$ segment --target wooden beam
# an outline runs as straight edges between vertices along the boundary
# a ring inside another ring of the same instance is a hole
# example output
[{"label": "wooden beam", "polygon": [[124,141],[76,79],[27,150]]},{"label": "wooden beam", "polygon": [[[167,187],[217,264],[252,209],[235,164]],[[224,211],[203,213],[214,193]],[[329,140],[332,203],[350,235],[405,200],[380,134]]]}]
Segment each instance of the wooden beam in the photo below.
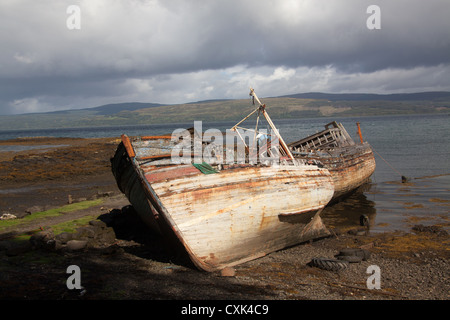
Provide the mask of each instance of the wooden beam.
[{"label": "wooden beam", "polygon": [[132,146],[129,137],[124,134],[121,135],[122,142],[124,145],[129,157],[132,159],[136,157],[134,150]]}]

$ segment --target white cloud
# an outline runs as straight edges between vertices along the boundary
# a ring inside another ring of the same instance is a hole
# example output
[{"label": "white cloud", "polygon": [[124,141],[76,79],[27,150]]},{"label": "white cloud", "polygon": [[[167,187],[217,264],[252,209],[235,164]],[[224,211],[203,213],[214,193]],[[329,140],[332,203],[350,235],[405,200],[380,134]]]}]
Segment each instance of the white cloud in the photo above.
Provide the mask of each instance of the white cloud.
[{"label": "white cloud", "polygon": [[9,108],[11,108],[17,112],[18,113],[31,113],[40,112],[43,110],[48,111],[52,111],[53,107],[44,102],[40,102],[38,98],[26,98],[24,99],[18,99],[13,101],[9,104]]},{"label": "white cloud", "polygon": [[14,59],[20,63],[29,64],[33,63],[33,59],[34,60],[30,55],[17,53],[15,54],[14,55]]}]

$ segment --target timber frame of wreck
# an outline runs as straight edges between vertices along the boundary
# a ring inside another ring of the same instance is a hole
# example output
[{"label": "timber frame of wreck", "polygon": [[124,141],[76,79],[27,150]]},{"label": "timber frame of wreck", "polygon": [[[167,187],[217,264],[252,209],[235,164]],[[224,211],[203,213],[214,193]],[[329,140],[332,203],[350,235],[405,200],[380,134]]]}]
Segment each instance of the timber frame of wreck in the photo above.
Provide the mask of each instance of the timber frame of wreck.
[{"label": "timber frame of wreck", "polygon": [[[266,107],[251,89],[250,94],[259,105],[246,117],[231,129],[241,138],[244,146],[244,154],[232,150],[235,161],[223,161],[226,147],[212,143],[202,143],[201,148],[190,144],[187,150],[189,161],[173,161],[174,150],[180,151],[180,136],[144,136],[131,138],[123,134],[115,155],[111,160],[113,173],[119,188],[127,197],[145,223],[169,242],[174,250],[187,255],[200,270],[215,271],[263,256],[271,252],[309,240],[325,236],[329,234],[320,217],[320,212],[336,194],[337,179],[347,179],[344,173],[349,171],[330,160],[328,166],[321,163],[321,150],[313,157],[314,150],[308,150],[306,157],[298,144],[290,145],[286,144],[267,113]],[[247,161],[252,157],[251,150],[239,131],[241,124],[254,114],[258,115],[253,133],[254,143],[259,135],[258,126],[261,114],[266,119],[276,140],[271,140],[263,147],[258,149],[257,161]],[[200,162],[194,157],[200,151],[204,153],[206,148],[210,148],[208,162]],[[281,159],[275,164],[260,160],[275,156]],[[355,172],[365,164],[354,160],[354,167],[350,171]],[[354,188],[353,181],[351,186],[345,186],[341,189]]]}]

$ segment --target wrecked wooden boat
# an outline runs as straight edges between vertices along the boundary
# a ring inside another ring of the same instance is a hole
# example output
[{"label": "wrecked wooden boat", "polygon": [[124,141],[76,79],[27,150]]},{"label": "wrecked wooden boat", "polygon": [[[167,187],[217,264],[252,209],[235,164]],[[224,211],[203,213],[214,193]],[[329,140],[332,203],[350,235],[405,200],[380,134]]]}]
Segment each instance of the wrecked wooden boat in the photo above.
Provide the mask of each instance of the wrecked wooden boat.
[{"label": "wrecked wooden boat", "polygon": [[[234,161],[225,163],[222,152],[234,152],[229,148],[215,145],[213,157],[196,159],[199,150],[189,138],[172,135],[171,136],[129,137],[124,134],[115,155],[111,160],[113,172],[119,188],[127,197],[144,222],[165,238],[172,239],[176,250],[183,250],[198,268],[209,272],[240,264],[278,250],[329,234],[320,217],[319,213],[330,200],[334,191],[333,181],[328,170],[294,158],[285,144],[274,145],[284,156],[275,164],[262,161],[237,161],[238,152],[234,153]],[[180,161],[180,140],[189,144],[183,144],[183,159],[188,161]],[[200,143],[200,152],[204,152],[211,143]],[[261,105],[256,109],[269,120],[267,113]],[[250,155],[245,147],[245,160]],[[195,132],[201,137],[203,132]]]},{"label": "wrecked wooden boat", "polygon": [[363,140],[359,123],[357,123],[358,133],[360,139],[360,143],[356,143],[351,137],[341,123],[334,121],[325,125],[325,130],[319,132],[303,139],[287,144],[295,158],[300,159],[321,165],[329,170],[334,182],[334,188],[333,201],[337,200],[349,194],[367,182],[375,170],[376,165],[373,152],[369,143]]}]

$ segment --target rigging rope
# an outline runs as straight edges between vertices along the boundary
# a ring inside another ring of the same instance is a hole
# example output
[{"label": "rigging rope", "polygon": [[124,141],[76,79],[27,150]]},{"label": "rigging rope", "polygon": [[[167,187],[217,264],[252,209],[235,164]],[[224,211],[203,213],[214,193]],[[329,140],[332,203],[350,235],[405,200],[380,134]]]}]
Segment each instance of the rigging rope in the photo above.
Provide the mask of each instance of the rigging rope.
[{"label": "rigging rope", "polygon": [[384,161],[385,161],[388,166],[389,166],[396,172],[400,175],[401,175],[403,179],[404,175],[401,174],[403,173],[401,173],[396,169],[386,160],[372,147],[374,146],[371,146],[373,151]]}]

